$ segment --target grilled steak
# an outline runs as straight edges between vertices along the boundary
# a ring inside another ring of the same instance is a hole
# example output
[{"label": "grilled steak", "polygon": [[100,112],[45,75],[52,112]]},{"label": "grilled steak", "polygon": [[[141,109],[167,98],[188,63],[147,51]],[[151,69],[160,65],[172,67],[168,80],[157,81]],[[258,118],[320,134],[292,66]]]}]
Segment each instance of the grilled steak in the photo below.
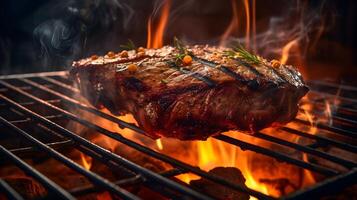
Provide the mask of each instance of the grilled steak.
[{"label": "grilled steak", "polygon": [[101,57],[94,56],[73,63],[71,74],[78,84],[83,95],[94,105],[99,108],[104,106],[116,115],[132,113],[139,125],[153,138],[166,137],[172,137],[187,140],[197,139],[204,140],[209,136],[230,130],[238,130],[252,133],[268,126],[287,123],[296,116],[298,102],[308,91],[297,68],[287,65],[282,65],[262,59],[260,63],[252,64],[239,57],[231,57],[226,54],[226,48],[196,45],[186,47],[191,56],[187,56],[180,61],[180,49],[169,46],[165,46],[159,49],[143,49],[115,54],[111,52]]}]

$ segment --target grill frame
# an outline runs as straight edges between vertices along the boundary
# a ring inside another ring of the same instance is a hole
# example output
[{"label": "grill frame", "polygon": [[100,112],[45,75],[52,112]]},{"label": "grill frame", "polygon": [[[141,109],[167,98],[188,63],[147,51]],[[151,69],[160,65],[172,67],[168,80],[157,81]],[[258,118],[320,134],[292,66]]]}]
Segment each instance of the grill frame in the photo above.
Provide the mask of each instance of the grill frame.
[{"label": "grill frame", "polygon": [[[146,133],[138,127],[107,114],[48,87],[35,82],[30,78],[39,78],[54,86],[75,92],[80,92],[75,88],[51,77],[60,77],[65,78],[69,75],[64,71],[15,75],[0,76],[0,87],[5,91],[9,90],[18,94],[25,96],[33,101],[28,103],[37,103],[60,112],[61,116],[77,122],[98,132],[135,149],[145,154],[170,164],[174,169],[159,174],[146,169],[132,162],[106,150],[97,145],[58,125],[51,121],[53,116],[44,116],[37,114],[12,99],[0,94],[0,100],[5,101],[7,105],[14,107],[27,114],[30,119],[44,124],[60,133],[64,137],[71,138],[70,140],[46,144],[42,147],[47,153],[54,152],[56,148],[62,148],[64,143],[78,143],[89,149],[88,154],[92,151],[126,168],[130,171],[134,171],[133,177],[118,181],[114,183],[108,182],[98,175],[92,174],[74,163],[66,163],[71,167],[75,168],[85,174],[86,177],[90,177],[93,182],[126,199],[136,199],[136,197],[123,191],[122,186],[138,183],[145,184],[149,187],[159,187],[162,192],[169,196],[177,196],[177,193],[197,199],[211,199],[209,197],[171,180],[170,177],[189,172],[193,173],[235,190],[243,192],[261,199],[276,199],[251,189],[229,182],[222,178],[208,173],[195,167],[160,153],[137,143],[117,133],[107,130],[54,105],[55,101],[46,101],[33,95],[22,88],[11,84],[7,80],[17,80],[23,83],[28,87],[53,95],[60,101],[82,110],[92,113],[116,123],[122,127],[128,128],[140,134]],[[324,175],[329,178],[310,187],[302,189],[286,196],[280,198],[285,199],[300,199],[325,195],[327,191],[334,192],[356,183],[357,177],[357,163],[346,160],[318,150],[314,147],[306,146],[290,142],[262,133],[257,133],[254,137],[294,149],[323,158],[342,165],[350,170],[346,173],[340,173],[326,167],[296,159],[284,154],[237,139],[224,135],[213,136],[215,139],[225,142],[240,148],[256,152]],[[16,162],[16,166],[21,166],[30,173],[37,173],[31,166],[22,165],[19,158],[15,154],[31,153],[32,148],[38,148],[42,144],[34,142],[33,137],[16,126],[17,122],[11,122],[0,116],[0,121],[36,144],[34,147],[30,147],[8,150],[1,146],[0,152],[8,156],[12,156],[12,160]],[[316,147],[325,144],[331,145],[357,154],[357,146],[334,140],[324,136],[314,135],[284,126],[281,130],[304,137],[316,140]],[[56,193],[60,194],[66,199],[71,199],[73,194],[80,194],[96,189],[92,187],[86,187],[75,189],[70,192],[64,191],[60,186],[44,181],[43,185],[47,186]],[[336,134],[355,139],[356,132],[351,131],[325,124],[317,124],[317,128],[324,130],[331,131]],[[0,189],[4,190],[10,196],[21,198],[5,181],[0,180]],[[326,82],[310,82],[310,84],[328,85],[336,88],[357,91],[353,86],[341,86]],[[341,97],[337,97],[342,101],[357,103],[356,99]],[[334,95],[313,89],[312,92],[325,96]],[[310,125],[308,121],[295,118],[295,122],[303,124]],[[351,111],[357,113],[357,110],[345,107]],[[350,122],[345,117],[339,120]],[[148,184],[153,182],[160,182],[160,184]],[[63,162],[70,162],[64,158]],[[118,167],[116,164],[110,167]]]}]

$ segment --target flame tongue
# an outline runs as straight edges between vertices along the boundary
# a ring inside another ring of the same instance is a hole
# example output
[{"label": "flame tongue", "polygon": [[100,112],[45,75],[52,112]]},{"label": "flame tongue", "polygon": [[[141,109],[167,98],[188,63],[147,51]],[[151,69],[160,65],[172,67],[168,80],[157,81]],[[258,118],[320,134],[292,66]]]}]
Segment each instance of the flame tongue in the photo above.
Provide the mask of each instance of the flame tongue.
[{"label": "flame tongue", "polygon": [[148,31],[147,38],[147,48],[161,48],[163,45],[163,39],[169,16],[170,10],[171,0],[166,0],[161,10],[161,13],[159,21],[157,26],[155,28],[154,25],[153,20],[153,16],[150,16],[147,25],[147,33]]}]

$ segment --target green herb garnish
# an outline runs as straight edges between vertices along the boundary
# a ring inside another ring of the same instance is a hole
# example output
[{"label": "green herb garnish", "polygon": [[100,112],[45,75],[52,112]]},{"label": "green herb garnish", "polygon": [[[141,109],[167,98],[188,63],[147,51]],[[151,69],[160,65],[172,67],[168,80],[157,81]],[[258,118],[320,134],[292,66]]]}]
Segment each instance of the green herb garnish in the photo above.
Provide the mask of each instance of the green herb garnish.
[{"label": "green herb garnish", "polygon": [[180,53],[183,54],[187,55],[188,53],[188,51],[184,44],[176,37],[174,37],[174,45],[178,50],[179,48]]},{"label": "green herb garnish", "polygon": [[175,61],[176,65],[177,64],[181,63],[183,58],[187,55],[190,55],[191,54],[187,49],[183,43],[184,42],[182,42],[176,37],[174,37],[174,45],[179,51],[179,53],[175,55],[176,60]]},{"label": "green herb garnish", "polygon": [[122,45],[119,46],[125,50],[135,50],[136,48],[136,46],[131,39],[128,39],[128,42],[126,44]]},{"label": "green herb garnish", "polygon": [[238,45],[232,48],[232,50],[225,51],[225,53],[228,57],[232,58],[236,58],[237,57],[242,59],[246,62],[252,64],[260,64],[262,61],[260,57],[256,55],[251,53],[244,48],[241,44],[238,44]]}]

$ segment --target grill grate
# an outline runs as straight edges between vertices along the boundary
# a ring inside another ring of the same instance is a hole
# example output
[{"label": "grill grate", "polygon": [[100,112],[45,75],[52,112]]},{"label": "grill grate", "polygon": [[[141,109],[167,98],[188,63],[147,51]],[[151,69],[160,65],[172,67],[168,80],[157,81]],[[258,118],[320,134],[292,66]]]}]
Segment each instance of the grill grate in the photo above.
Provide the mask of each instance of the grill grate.
[{"label": "grill grate", "polygon": [[[235,190],[246,193],[260,199],[275,199],[275,198],[241,185],[235,184],[224,179],[154,150],[129,139],[120,134],[108,130],[76,115],[71,112],[73,108],[85,111],[109,120],[117,124],[121,127],[130,129],[139,134],[144,134],[145,132],[133,124],[126,122],[87,105],[73,98],[74,94],[79,92],[67,79],[67,71],[53,72],[4,76],[0,77],[0,126],[2,130],[9,130],[12,134],[2,131],[3,133],[0,137],[0,161],[13,163],[44,186],[48,191],[49,198],[53,195],[65,199],[70,199],[93,192],[105,190],[124,199],[138,199],[136,195],[123,188],[139,183],[164,196],[174,199],[189,197],[196,199],[213,199],[205,194],[196,191],[172,177],[189,172]],[[351,86],[339,85],[328,82],[314,81],[308,83],[312,88],[310,101],[317,107],[323,107],[325,99],[329,98],[339,102],[337,111],[332,118],[334,123],[317,123],[316,126],[319,131],[327,131],[341,139],[324,135],[312,134],[286,126],[281,128],[280,131],[313,140],[314,144],[304,145],[287,141],[278,137],[262,133],[258,133],[252,136],[268,142],[291,148],[301,152],[321,158],[347,168],[347,172],[316,163],[308,162],[277,151],[225,135],[214,136],[215,139],[238,147],[245,150],[253,151],[325,176],[325,180],[313,185],[282,197],[286,199],[297,199],[308,198],[336,193],[347,187],[356,184],[357,176],[356,160],[343,158],[317,149],[321,147],[331,146],[350,152],[356,159],[357,149],[356,143],[357,111],[357,88]],[[141,152],[150,157],[171,165],[173,169],[160,173],[156,173],[99,146],[69,130],[64,124],[67,120],[73,121]],[[94,185],[87,185],[69,190],[65,190],[23,160],[27,156],[33,156],[34,152],[40,150],[88,179]],[[95,173],[86,169],[61,153],[64,150],[74,148],[106,165],[111,169],[119,169],[127,173],[127,177],[117,181],[110,181]],[[22,199],[21,195],[7,184],[6,180],[0,179],[0,190],[11,199]],[[296,118],[295,122],[304,126],[311,126],[309,121]],[[8,145],[8,141],[14,141],[20,135],[25,139]],[[315,115],[323,114],[323,110],[316,109]],[[1,159],[5,157],[9,159]]]}]

